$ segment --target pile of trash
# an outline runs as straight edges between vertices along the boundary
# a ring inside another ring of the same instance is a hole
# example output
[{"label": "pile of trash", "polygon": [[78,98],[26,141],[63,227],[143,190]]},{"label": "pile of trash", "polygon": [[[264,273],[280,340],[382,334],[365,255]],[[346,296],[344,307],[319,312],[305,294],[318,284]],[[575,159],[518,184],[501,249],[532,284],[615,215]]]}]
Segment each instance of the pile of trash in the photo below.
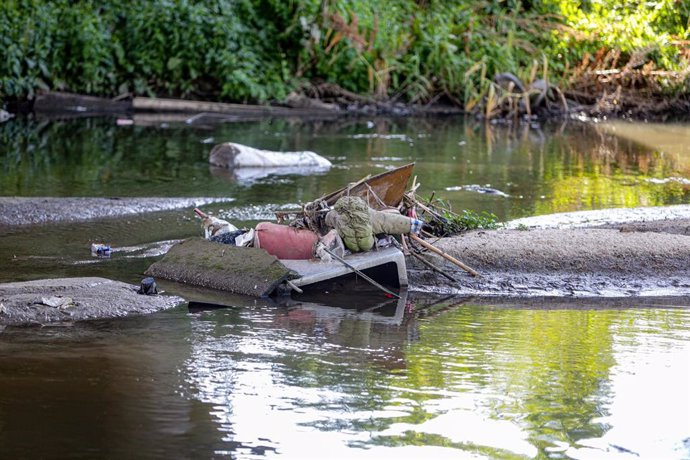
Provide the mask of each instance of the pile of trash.
[{"label": "pile of trash", "polygon": [[479,215],[464,216],[456,214],[440,200],[434,200],[433,195],[429,200],[421,201],[415,195],[420,185],[415,178],[409,191],[405,188],[412,171],[413,163],[373,176],[368,176],[343,188],[303,205],[301,210],[293,212],[276,212],[277,223],[261,222],[253,229],[239,229],[227,221],[206,215],[198,209],[194,210],[201,220],[206,240],[243,247],[260,248],[281,260],[320,260],[329,263],[333,258],[343,263],[343,257],[350,254],[361,253],[394,246],[402,250],[404,254],[415,258],[432,270],[452,279],[450,275],[421,256],[429,250],[476,277],[477,272],[460,261],[441,251],[423,238],[442,238],[466,231],[477,225],[496,224],[490,217]]},{"label": "pile of trash", "polygon": [[330,207],[322,200],[308,205],[305,209],[319,208],[318,212],[302,212],[288,225],[266,222],[261,222],[252,229],[239,229],[228,221],[206,214],[196,207],[194,211],[200,219],[205,238],[210,241],[244,247],[254,247],[262,249],[282,260],[317,259],[331,262],[332,256],[343,257],[350,253],[364,252],[399,244],[399,235],[410,234],[419,234],[423,226],[423,222],[413,217],[405,216],[396,208],[377,210],[370,207],[364,199],[358,196],[343,196],[336,201],[334,206]]},{"label": "pile of trash", "polygon": [[389,266],[375,273],[401,286],[406,286],[405,256],[413,256],[429,268],[451,279],[450,275],[421,255],[429,250],[475,276],[479,273],[421,238],[442,237],[463,229],[457,225],[459,217],[431,200],[420,202],[414,195],[419,185],[415,179],[411,188],[406,192],[414,162],[349,184],[345,187],[305,204],[298,210],[276,213],[276,222],[261,222],[253,228],[239,228],[228,221],[208,214],[195,207],[194,212],[201,221],[204,237],[189,238],[171,247],[165,257],[151,265],[145,274],[192,285],[254,296],[269,296],[276,292],[302,292],[300,286],[310,285],[353,273],[393,297],[400,296],[362,271]]}]

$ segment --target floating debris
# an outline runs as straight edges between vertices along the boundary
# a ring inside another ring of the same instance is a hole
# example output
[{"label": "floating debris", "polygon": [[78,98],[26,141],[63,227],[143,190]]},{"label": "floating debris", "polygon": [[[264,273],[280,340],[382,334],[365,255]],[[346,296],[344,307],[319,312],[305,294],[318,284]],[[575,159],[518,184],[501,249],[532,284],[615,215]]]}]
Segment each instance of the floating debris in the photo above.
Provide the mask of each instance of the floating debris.
[{"label": "floating debris", "polygon": [[201,225],[204,231],[204,235],[206,239],[210,239],[212,237],[219,236],[237,231],[238,229],[228,221],[206,214],[197,208],[194,208],[194,211],[197,216],[201,218]]},{"label": "floating debris", "polygon": [[510,197],[510,195],[497,189],[492,188],[487,184],[486,186],[482,186],[475,184],[470,185],[456,186],[446,187],[445,190],[448,191],[465,191],[478,193],[485,194],[489,194],[496,195],[504,197]]},{"label": "floating debris", "polygon": [[92,256],[99,257],[106,257],[104,258],[110,257],[112,253],[112,249],[110,245],[99,243],[93,243],[91,246],[91,252]]},{"label": "floating debris", "polygon": [[413,143],[413,139],[406,135],[402,134],[379,134],[374,133],[370,134],[356,134],[348,136],[349,138],[356,139],[375,139],[394,140],[398,140],[409,144]]}]

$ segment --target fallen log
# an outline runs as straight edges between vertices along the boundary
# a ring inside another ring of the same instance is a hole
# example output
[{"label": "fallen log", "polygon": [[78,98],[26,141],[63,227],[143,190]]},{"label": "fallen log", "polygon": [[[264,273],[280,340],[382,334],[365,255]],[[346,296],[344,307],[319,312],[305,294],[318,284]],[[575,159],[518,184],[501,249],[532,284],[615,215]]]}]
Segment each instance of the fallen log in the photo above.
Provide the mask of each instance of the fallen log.
[{"label": "fallen log", "polygon": [[118,100],[61,92],[46,92],[37,95],[33,105],[34,112],[41,114],[68,113],[76,115],[91,116],[95,114],[125,114],[132,110],[132,102],[128,100]]},{"label": "fallen log", "polygon": [[135,111],[170,112],[201,113],[215,113],[232,114],[240,116],[252,115],[265,117],[266,116],[288,116],[321,115],[334,115],[335,111],[322,108],[292,108],[261,105],[251,105],[188,100],[161,98],[157,98],[135,97],[132,102],[132,106]]}]

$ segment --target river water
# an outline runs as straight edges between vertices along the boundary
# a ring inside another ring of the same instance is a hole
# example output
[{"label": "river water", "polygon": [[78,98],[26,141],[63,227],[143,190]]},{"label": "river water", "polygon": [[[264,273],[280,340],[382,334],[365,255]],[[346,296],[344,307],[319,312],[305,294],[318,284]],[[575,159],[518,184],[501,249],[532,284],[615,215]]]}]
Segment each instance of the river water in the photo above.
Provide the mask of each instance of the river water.
[{"label": "river water", "polygon": [[[199,309],[186,305],[150,316],[31,328],[6,328],[0,332],[0,457],[5,458],[173,457],[178,458],[577,458],[690,458],[690,314],[687,299],[592,300],[432,298],[411,293],[394,303],[363,287],[349,296],[283,302],[227,297],[228,308]],[[0,196],[224,197],[234,201],[204,207],[243,226],[271,218],[274,209],[294,207],[350,181],[413,161],[422,196],[442,196],[455,208],[492,212],[502,220],[566,211],[690,203],[690,151],[687,125],[589,125],[573,123],[540,127],[484,127],[449,119],[356,119],[334,122],[271,121],[217,124],[199,117],[186,124],[139,118],[134,126],[119,126],[112,118],[54,122],[16,120],[0,125]],[[157,247],[201,232],[189,209],[77,223],[0,229],[1,281],[96,274],[137,284]],[[331,170],[284,174],[240,174],[209,168],[206,158],[213,144],[229,140],[271,150],[315,150],[335,163]],[[116,249],[111,259],[91,259],[88,245],[105,240]]]}]

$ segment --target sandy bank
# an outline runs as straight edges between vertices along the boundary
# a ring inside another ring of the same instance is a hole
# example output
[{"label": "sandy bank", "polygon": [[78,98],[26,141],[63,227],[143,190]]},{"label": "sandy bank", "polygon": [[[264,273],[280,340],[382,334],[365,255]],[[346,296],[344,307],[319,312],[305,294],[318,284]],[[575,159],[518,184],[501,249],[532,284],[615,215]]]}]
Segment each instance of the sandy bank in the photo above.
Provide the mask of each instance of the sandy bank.
[{"label": "sandy bank", "polygon": [[48,323],[67,322],[128,316],[138,314],[147,314],[173,307],[184,301],[181,297],[162,295],[149,296],[137,294],[138,286],[102,278],[64,278],[0,284],[0,326],[17,325],[43,325]]},{"label": "sandy bank", "polygon": [[[619,224],[621,228],[587,228],[477,231],[439,241],[436,246],[480,272],[481,277],[472,277],[437,256],[427,255],[431,261],[456,277],[456,283],[422,269],[423,265],[413,262],[409,272],[413,283],[424,290],[476,295],[525,296],[604,296],[611,297],[677,295],[690,295],[690,219],[672,224],[667,221]],[[635,231],[635,225],[641,225],[640,231]],[[664,229],[670,229],[674,233],[666,233]]]},{"label": "sandy bank", "polygon": [[67,198],[49,197],[0,197],[0,226],[9,226],[78,221],[101,218],[114,217],[205,205],[210,203],[234,201],[232,198],[216,198],[210,197],[188,198],[143,197],[113,198],[93,198],[71,197]]}]

